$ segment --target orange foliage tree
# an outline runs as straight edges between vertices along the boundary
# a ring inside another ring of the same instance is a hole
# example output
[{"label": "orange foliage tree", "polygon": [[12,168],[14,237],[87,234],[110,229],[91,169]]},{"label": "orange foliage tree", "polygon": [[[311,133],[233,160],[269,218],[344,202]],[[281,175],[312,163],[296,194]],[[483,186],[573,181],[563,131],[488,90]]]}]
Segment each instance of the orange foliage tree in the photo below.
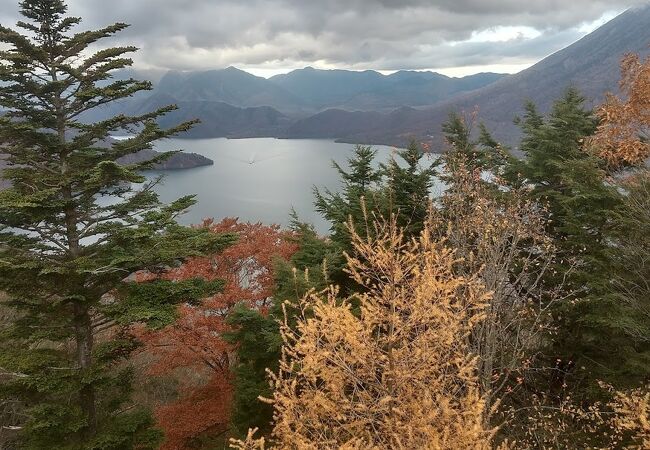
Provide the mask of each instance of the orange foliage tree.
[{"label": "orange foliage tree", "polygon": [[606,100],[597,110],[597,114],[600,120],[595,136],[589,140],[588,145],[613,169],[641,163],[650,156],[649,132],[650,128],[650,56],[642,60],[637,54],[628,54],[623,59],[621,65],[621,75],[620,88],[626,99],[621,98],[609,93]]},{"label": "orange foliage tree", "polygon": [[[210,280],[223,280],[225,284],[222,292],[204,300],[199,306],[186,304],[179,307],[177,322],[161,330],[150,332],[139,331],[138,336],[145,343],[144,351],[153,356],[154,362],[148,367],[151,375],[173,375],[179,382],[179,394],[174,402],[159,406],[156,410],[157,421],[167,436],[162,449],[173,450],[186,448],[190,441],[204,434],[218,434],[227,431],[232,393],[230,366],[233,347],[223,339],[223,334],[230,331],[225,319],[232,307],[242,302],[251,307],[265,309],[272,295],[274,287],[274,276],[273,269],[276,258],[288,259],[298,248],[288,238],[288,232],[282,231],[277,225],[269,226],[260,224],[240,223],[237,219],[227,218],[216,224],[211,218],[201,225],[216,233],[236,233],[239,238],[237,242],[217,255],[190,260],[180,267],[166,272],[162,277],[169,280],[181,280],[195,278]],[[154,275],[143,274],[141,280]]]}]

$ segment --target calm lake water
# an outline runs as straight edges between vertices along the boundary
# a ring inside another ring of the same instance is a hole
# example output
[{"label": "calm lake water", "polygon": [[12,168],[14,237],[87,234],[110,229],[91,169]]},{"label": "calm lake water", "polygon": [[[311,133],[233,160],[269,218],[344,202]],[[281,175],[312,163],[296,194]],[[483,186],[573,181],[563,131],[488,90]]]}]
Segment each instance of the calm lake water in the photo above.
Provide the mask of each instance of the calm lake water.
[{"label": "calm lake water", "polygon": [[[181,149],[203,155],[213,160],[215,165],[192,169],[158,172],[151,172],[149,176],[164,175],[164,181],[157,189],[162,201],[168,202],[187,194],[197,194],[197,204],[179,220],[186,224],[200,223],[203,218],[213,217],[218,220],[224,217],[237,217],[243,221],[270,223],[288,225],[291,207],[295,209],[302,220],[313,224],[320,233],[328,233],[328,224],[313,209],[313,187],[328,188],[334,191],[340,188],[338,173],[332,167],[331,161],[335,160],[344,167],[353,150],[353,145],[336,143],[326,140],[284,140],[265,138],[231,140],[220,138],[216,139],[188,140],[170,139],[158,143],[154,148],[160,151]],[[373,146],[377,151],[377,163],[388,161],[395,148],[384,146]],[[433,193],[440,189],[437,185]]]}]

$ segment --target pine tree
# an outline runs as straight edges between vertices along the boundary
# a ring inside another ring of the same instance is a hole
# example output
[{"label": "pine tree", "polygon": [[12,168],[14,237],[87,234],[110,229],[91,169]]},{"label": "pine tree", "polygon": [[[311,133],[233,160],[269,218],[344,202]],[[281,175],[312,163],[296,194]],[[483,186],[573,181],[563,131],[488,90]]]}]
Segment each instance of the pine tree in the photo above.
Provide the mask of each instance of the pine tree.
[{"label": "pine tree", "polygon": [[231,413],[231,422],[234,434],[243,437],[249,428],[256,428],[266,435],[270,430],[273,412],[271,406],[258,400],[260,395],[267,396],[272,395],[266,377],[267,368],[275,369],[278,363],[281,344],[276,314],[265,315],[260,312],[245,305],[237,305],[228,318],[235,331],[226,336],[236,347],[237,362],[233,369],[234,378],[233,382],[234,388]]},{"label": "pine tree", "polygon": [[457,112],[450,113],[447,121],[442,126],[442,130],[448,143],[455,149],[468,155],[475,154],[474,146],[471,139],[471,128],[466,119]]},{"label": "pine tree", "polygon": [[[3,173],[12,186],[0,193],[0,290],[9,294],[8,304],[17,310],[18,319],[1,333],[0,371],[3,375],[2,394],[21,398],[25,420],[21,425],[21,448],[99,449],[156,448],[161,434],[154,430],[149,412],[128,402],[132,372],[122,361],[138,343],[122,330],[98,336],[99,325],[113,322],[123,326],[139,320],[161,327],[173,319],[178,301],[194,302],[219,288],[222,283],[191,280],[180,284],[163,281],[140,284],[126,282],[127,277],[139,270],[159,271],[186,258],[222,248],[232,240],[230,236],[218,236],[204,229],[190,229],[176,224],[175,218],[194,203],[193,197],[184,197],[168,205],[162,205],[154,191],[156,182],[148,182],[141,172],[170,155],[165,154],[144,163],[121,165],[117,159],[151,147],[154,141],[190,129],[191,121],[163,131],[155,120],[176,107],[171,106],[136,117],[120,115],[92,123],[81,122],[87,111],[151,88],[151,84],[130,79],[114,81],[110,74],[133,63],[127,56],[135,47],[96,48],[98,42],[127,28],[122,22],[94,31],[72,32],[82,19],[68,16],[66,4],[60,0],[25,0],[19,4],[25,20],[17,24],[24,33],[1,26],[0,39],[5,48],[0,53],[0,105],[7,111],[0,119],[0,144],[10,166]],[[110,133],[129,129],[136,136],[118,143],[109,140]]]},{"label": "pine tree", "polygon": [[436,163],[430,164],[423,164],[424,153],[418,144],[412,140],[406,150],[399,151],[398,156],[405,164],[404,168],[393,157],[388,164],[381,165],[387,179],[389,210],[396,215],[398,226],[404,229],[407,235],[416,237],[420,233],[426,220],[431,202],[430,198],[433,179],[436,173]]},{"label": "pine tree", "polygon": [[640,171],[625,181],[622,185],[626,193],[624,200],[615,210],[607,234],[607,239],[611,244],[608,249],[608,257],[611,281],[608,285],[607,300],[602,302],[602,310],[596,319],[601,318],[604,327],[609,327],[626,336],[626,346],[621,346],[618,353],[622,360],[617,369],[625,375],[623,380],[624,387],[633,386],[644,381],[650,371],[650,197],[650,171],[646,170]]},{"label": "pine tree", "polygon": [[544,123],[544,117],[540,114],[536,105],[531,101],[526,101],[524,104],[524,113],[523,117],[517,117],[514,119],[514,123],[522,128],[524,134],[521,145],[523,149],[530,145],[530,140],[534,134],[535,131],[542,127]]},{"label": "pine tree", "polygon": [[[443,123],[442,128],[445,140],[449,147],[443,158],[444,165],[452,166],[457,161],[463,161],[464,168],[473,171],[477,170],[481,172],[499,176],[503,175],[509,165],[513,162],[513,158],[508,149],[501,146],[493,137],[483,122],[478,124],[479,130],[478,139],[472,139],[472,130],[475,123],[470,123],[458,113],[451,113],[447,122]],[[448,177],[443,173],[440,177],[448,184],[453,185],[455,181],[452,177]],[[451,171],[455,170],[454,166],[450,167]]]},{"label": "pine tree", "polygon": [[[326,262],[327,274],[331,281],[341,286],[344,291],[355,290],[355,285],[343,272],[345,262],[342,257],[343,253],[351,248],[351,238],[350,227],[351,223],[363,236],[373,231],[367,226],[373,215],[384,215],[386,208],[384,181],[384,174],[380,167],[374,167],[377,152],[368,146],[356,145],[352,157],[348,158],[348,166],[347,170],[334,161],[333,166],[339,174],[342,187],[339,192],[333,192],[328,189],[322,191],[316,187],[314,188],[315,208],[330,224],[330,248],[327,252],[329,258],[318,261],[312,259],[310,266],[318,271],[317,267]],[[304,270],[309,266],[299,265],[298,270]],[[303,235],[309,243],[309,233]],[[287,281],[292,282],[293,275]],[[298,225],[304,229],[304,225]]]},{"label": "pine tree", "polygon": [[548,232],[553,237],[558,253],[556,262],[543,281],[549,286],[564,285],[573,302],[564,302],[554,311],[555,323],[559,331],[555,339],[550,357],[557,362],[559,377],[556,384],[561,387],[569,375],[575,379],[610,379],[622,363],[620,351],[613,349],[625,344],[620,335],[604,324],[611,319],[610,312],[603,305],[611,270],[607,255],[608,244],[605,233],[613,210],[619,204],[621,197],[615,187],[608,183],[602,161],[583,150],[583,143],[596,131],[596,120],[592,112],[584,107],[584,98],[574,89],[569,89],[564,96],[555,103],[548,118],[542,118],[532,105],[528,105],[526,116],[520,123],[524,132],[521,149],[525,152],[525,160],[515,164],[511,172],[519,174],[523,182],[530,186],[533,199],[545,205],[549,214]]},{"label": "pine tree", "polygon": [[577,290],[586,279],[601,276],[593,269],[605,269],[599,266],[604,248],[602,233],[608,219],[608,212],[616,205],[620,198],[615,189],[606,182],[600,161],[583,150],[584,140],[595,132],[596,121],[591,111],[584,108],[584,98],[574,89],[569,89],[564,97],[556,102],[547,120],[541,121],[535,110],[530,107],[528,117],[521,123],[524,134],[521,148],[527,158],[515,166],[525,182],[532,186],[532,196],[547,205],[551,216],[550,230],[559,243],[565,262],[562,274],[566,273],[569,257],[580,255],[578,269],[573,287]]},{"label": "pine tree", "polygon": [[350,220],[357,225],[363,225],[367,220],[367,211],[380,211],[381,205],[378,190],[379,184],[383,177],[381,171],[373,167],[377,152],[370,147],[357,145],[352,156],[348,160],[349,172],[333,161],[333,166],[339,174],[342,185],[341,192],[334,193],[328,190],[321,192],[318,188],[314,188],[316,210],[331,224],[331,237],[333,241],[345,248],[349,247],[350,237],[348,226]]}]

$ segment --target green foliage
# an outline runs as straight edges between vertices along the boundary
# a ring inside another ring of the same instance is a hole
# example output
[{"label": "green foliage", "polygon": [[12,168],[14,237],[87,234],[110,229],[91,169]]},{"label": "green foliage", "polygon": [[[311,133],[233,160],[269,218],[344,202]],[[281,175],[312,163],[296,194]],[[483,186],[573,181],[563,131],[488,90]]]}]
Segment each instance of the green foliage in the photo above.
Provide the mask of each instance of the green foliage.
[{"label": "green foliage", "polygon": [[395,214],[400,225],[405,227],[412,236],[417,234],[426,218],[430,201],[430,192],[437,163],[427,164],[423,161],[425,154],[416,142],[412,141],[406,150],[397,151],[397,158],[393,158],[386,164],[381,164],[376,168],[376,151],[366,146],[356,146],[353,155],[348,161],[348,171],[334,163],[342,182],[341,192],[334,193],[328,190],[321,192],[318,188],[314,188],[316,209],[332,225],[330,238],[333,245],[328,258],[321,259],[320,264],[325,262],[330,281],[340,285],[346,291],[354,291],[355,286],[343,271],[344,265],[343,252],[351,250],[350,225],[360,236],[369,236],[374,232],[371,225],[374,216],[385,216]]},{"label": "green foliage", "polygon": [[[341,191],[335,193],[328,190],[321,192],[318,188],[314,187],[315,208],[330,224],[330,233],[331,245],[329,249],[320,248],[321,256],[308,249],[316,243],[316,248],[323,245],[317,242],[315,233],[300,225],[296,217],[295,225],[298,229],[302,245],[308,245],[305,250],[310,253],[301,252],[305,257],[308,253],[313,259],[297,266],[298,270],[311,269],[312,275],[323,271],[317,268],[324,265],[331,282],[341,285],[344,290],[354,289],[354,285],[343,271],[344,263],[343,252],[351,248],[351,236],[349,228],[351,224],[363,235],[373,232],[367,227],[373,213],[381,214],[385,211],[387,202],[383,187],[384,173],[375,163],[376,151],[370,147],[357,145],[352,157],[348,159],[349,172],[333,161],[333,166],[339,173],[342,185]],[[292,283],[292,275],[288,280]]]},{"label": "green foliage", "polygon": [[620,337],[615,342],[620,344],[619,351],[612,356],[615,362],[611,364],[617,377],[616,381],[624,387],[634,387],[641,381],[645,380],[650,370],[650,204],[650,172],[646,169],[634,174],[622,183],[625,194],[621,204],[614,209],[606,235],[609,278],[599,310],[590,311],[586,319],[606,330],[611,329],[613,334]]},{"label": "green foliage", "polygon": [[119,415],[108,425],[110,428],[110,433],[103,433],[93,440],[90,446],[93,450],[133,449],[152,450],[158,449],[162,438],[162,433],[154,428],[155,424],[148,410],[142,409],[136,409]]},{"label": "green foliage", "polygon": [[[159,327],[173,320],[174,305],[184,301],[196,301],[204,292],[213,292],[220,285],[191,280],[186,283],[151,282],[139,287],[123,281],[139,270],[157,272],[191,257],[213,252],[231,243],[234,238],[179,226],[174,219],[195,202],[190,196],[164,206],[153,191],[157,180],[149,183],[141,172],[171,154],[165,154],[146,162],[123,166],[118,159],[151,147],[154,141],[190,129],[193,121],[162,130],[155,120],[176,107],[170,106],[135,117],[121,115],[90,123],[83,121],[87,111],[151,88],[151,83],[134,80],[112,80],[111,72],[130,66],[133,47],[102,48],[98,42],[127,28],[121,22],[95,31],[72,32],[82,19],[66,16],[67,7],[61,0],[27,0],[19,3],[25,21],[17,23],[23,33],[0,25],[0,83],[0,105],[6,112],[0,119],[0,142],[9,166],[3,173],[12,186],[0,193],[0,291],[8,293],[6,305],[16,310],[16,319],[2,329],[0,365],[3,376],[0,393],[22,401],[21,448],[103,449],[156,448],[161,439],[148,412],[128,403],[132,377],[124,360],[138,344],[121,332],[112,337],[97,334],[103,324],[111,325],[111,319],[124,326],[139,320]],[[127,130],[135,136],[117,143],[108,139],[109,135]]]},{"label": "green foliage", "polygon": [[261,402],[257,397],[262,396],[270,398],[271,394],[269,384],[266,377],[266,368],[273,370],[278,366],[281,343],[276,314],[266,316],[258,311],[239,305],[229,314],[228,323],[237,329],[226,337],[229,341],[238,344],[237,353],[239,360],[233,371],[235,376],[235,387],[231,420],[235,434],[245,436],[249,428],[259,427],[262,433],[270,432],[273,409],[271,405]]},{"label": "green foliage", "polygon": [[[311,288],[325,287],[331,281],[341,282],[342,270],[344,258],[342,254],[341,244],[331,239],[326,240],[319,236],[311,225],[300,222],[294,213],[291,228],[293,235],[292,241],[299,247],[289,262],[278,260],[276,266],[276,288],[283,298],[299,299],[304,293]],[[301,272],[303,276],[296,276],[296,272]]]},{"label": "green foliage", "polygon": [[[468,170],[488,173],[494,176],[502,176],[515,161],[508,149],[501,146],[493,137],[483,123],[479,123],[479,132],[477,140],[473,138],[473,123],[469,123],[464,117],[457,113],[451,113],[447,122],[443,123],[442,130],[446,140],[450,147],[444,158],[444,164],[448,166],[453,164],[461,159]],[[448,178],[445,173],[455,173],[451,166],[440,178],[448,184],[453,185],[455,180]]]},{"label": "green foliage", "polygon": [[212,281],[207,281],[197,278],[179,282],[163,280],[156,280],[148,282],[137,282],[125,283],[119,288],[117,298],[118,300],[101,309],[106,316],[125,326],[132,323],[144,323],[153,329],[160,329],[173,323],[177,317],[177,306],[181,303],[198,304],[202,299],[220,292],[224,286],[222,280]]},{"label": "green foliage", "polygon": [[334,193],[328,190],[321,192],[318,188],[314,188],[316,210],[331,224],[331,240],[344,248],[349,247],[350,237],[348,226],[351,222],[358,226],[363,226],[368,220],[368,211],[381,210],[383,201],[379,186],[383,178],[381,170],[373,167],[376,151],[370,147],[357,145],[352,158],[348,159],[349,172],[333,161],[334,168],[338,171],[342,184],[342,189],[338,192]]},{"label": "green foliage", "polygon": [[405,230],[406,236],[417,237],[423,228],[429,211],[431,189],[436,170],[436,163],[423,166],[424,153],[415,141],[411,141],[406,150],[399,151],[398,156],[406,163],[404,168],[393,157],[387,165],[381,165],[386,176],[389,202],[389,211],[396,214],[397,225]]},{"label": "green foliage", "polygon": [[634,320],[608,293],[611,289],[613,255],[619,254],[619,247],[612,247],[613,240],[609,233],[615,211],[620,210],[623,196],[607,177],[602,162],[583,149],[584,140],[595,132],[596,121],[591,111],[584,107],[584,100],[576,90],[570,88],[562,99],[556,102],[548,118],[542,118],[532,105],[528,105],[525,117],[519,122],[524,132],[521,149],[525,152],[525,159],[513,165],[509,174],[532,187],[531,196],[547,207],[549,215],[548,232],[553,236],[558,250],[558,258],[544,281],[549,287],[563,285],[569,299],[554,308],[553,315],[558,330],[548,354],[561,373],[558,384],[569,383],[574,390],[581,386],[586,390],[573,392],[574,397],[588,394],[598,380],[616,385],[641,381],[649,369],[647,357],[638,353],[638,344],[626,334],[621,332],[619,322]]},{"label": "green foliage", "polygon": [[457,151],[461,152],[468,155],[473,155],[476,151],[472,141],[471,135],[472,131],[466,119],[457,112],[450,113],[447,121],[442,126],[442,130],[448,143]]},{"label": "green foliage", "polygon": [[526,158],[515,165],[515,169],[524,182],[532,186],[532,196],[547,206],[551,218],[549,230],[556,239],[562,252],[558,270],[562,276],[569,270],[569,265],[575,265],[571,280],[573,289],[582,290],[581,285],[588,281],[596,282],[608,268],[602,264],[602,253],[604,249],[603,232],[611,210],[620,202],[620,196],[614,187],[607,183],[599,160],[582,150],[583,141],[595,131],[596,122],[591,112],[583,107],[584,100],[575,89],[570,89],[563,98],[556,102],[547,120],[541,119],[533,107],[529,105],[527,115],[521,123],[524,134],[521,150],[525,153]]}]

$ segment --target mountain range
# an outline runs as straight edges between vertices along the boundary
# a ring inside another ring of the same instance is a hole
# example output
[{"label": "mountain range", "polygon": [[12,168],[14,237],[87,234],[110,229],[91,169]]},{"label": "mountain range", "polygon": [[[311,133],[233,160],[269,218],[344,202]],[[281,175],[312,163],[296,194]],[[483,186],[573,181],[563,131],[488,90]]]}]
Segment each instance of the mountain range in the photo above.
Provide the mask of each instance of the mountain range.
[{"label": "mountain range", "polygon": [[197,117],[203,122],[184,137],[234,137],[329,138],[346,142],[403,146],[410,138],[439,144],[440,126],[452,111],[469,112],[474,110],[498,139],[507,144],[515,144],[519,132],[512,119],[521,112],[525,100],[533,100],[543,112],[570,86],[578,87],[592,105],[599,103],[607,91],[617,91],[619,75],[619,61],[628,51],[648,55],[650,40],[650,4],[625,12],[575,43],[519,73],[512,75],[485,73],[459,78],[452,78],[433,72],[401,71],[388,75],[373,71],[320,70],[309,67],[266,79],[233,67],[217,70],[187,72],[169,71],[156,84],[154,90],[99,113],[106,115],[118,112],[139,113],[173,102],[180,107],[161,121],[164,126]]},{"label": "mountain range", "polygon": [[461,78],[452,78],[433,72],[400,71],[389,75],[384,75],[376,71],[320,70],[309,67],[267,79],[255,76],[233,66],[225,69],[196,72],[169,71],[157,84],[155,92],[172,96],[180,102],[222,102],[238,107],[249,107],[268,106],[290,116],[299,116],[329,108],[338,108],[346,110],[386,110],[406,105],[415,106],[430,105],[459,93],[485,86],[499,79],[504,75],[489,73],[479,74]]},{"label": "mountain range", "polygon": [[348,125],[349,129],[356,128],[356,132],[338,136],[342,141],[403,145],[406,139],[413,137],[422,141],[432,141],[439,146],[441,125],[452,111],[468,113],[476,110],[480,121],[484,122],[498,140],[506,144],[515,145],[519,137],[519,130],[513,122],[514,117],[523,113],[523,105],[528,100],[534,102],[542,113],[548,111],[554,100],[561,96],[568,87],[577,87],[586,98],[588,105],[594,106],[602,102],[607,92],[617,92],[620,78],[619,62],[626,53],[636,53],[646,56],[650,55],[650,3],[625,12],[575,43],[553,54],[522,72],[504,77],[489,85],[469,93],[459,95],[422,110],[404,109],[385,115],[370,127],[366,125],[366,117],[356,117],[359,126]]}]

